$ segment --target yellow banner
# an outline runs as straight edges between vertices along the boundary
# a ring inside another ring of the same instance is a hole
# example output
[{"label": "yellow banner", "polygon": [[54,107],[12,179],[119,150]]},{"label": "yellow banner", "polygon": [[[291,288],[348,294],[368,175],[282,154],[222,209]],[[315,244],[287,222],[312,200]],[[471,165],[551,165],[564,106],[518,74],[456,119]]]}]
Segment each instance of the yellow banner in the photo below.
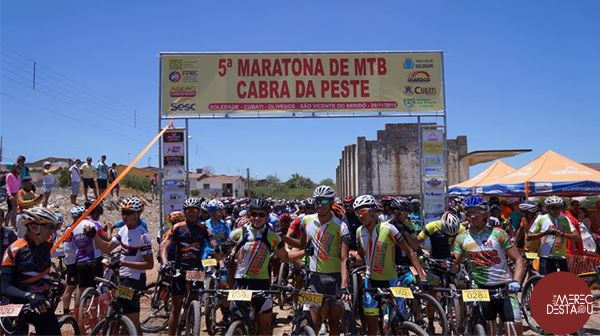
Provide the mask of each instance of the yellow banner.
[{"label": "yellow banner", "polygon": [[165,115],[194,115],[219,113],[270,112],[358,112],[367,111],[414,112],[439,112],[445,110],[444,103],[442,59],[441,52],[359,52],[353,53],[276,53],[244,54],[240,53],[226,54],[161,54],[161,112]]}]

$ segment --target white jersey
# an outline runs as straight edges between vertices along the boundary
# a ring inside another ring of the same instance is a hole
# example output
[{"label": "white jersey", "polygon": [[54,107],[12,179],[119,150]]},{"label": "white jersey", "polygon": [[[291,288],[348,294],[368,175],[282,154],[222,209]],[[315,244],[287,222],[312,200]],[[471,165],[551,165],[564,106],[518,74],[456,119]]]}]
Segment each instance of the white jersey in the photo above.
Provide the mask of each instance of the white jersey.
[{"label": "white jersey", "polygon": [[[133,229],[129,229],[126,225],[121,227],[117,235],[112,239],[121,245],[121,261],[144,262],[144,256],[152,253],[151,242],[147,231],[140,225]],[[142,274],[146,274],[144,270],[133,269],[128,267],[121,266],[119,270],[119,277],[125,277],[139,280]]]}]

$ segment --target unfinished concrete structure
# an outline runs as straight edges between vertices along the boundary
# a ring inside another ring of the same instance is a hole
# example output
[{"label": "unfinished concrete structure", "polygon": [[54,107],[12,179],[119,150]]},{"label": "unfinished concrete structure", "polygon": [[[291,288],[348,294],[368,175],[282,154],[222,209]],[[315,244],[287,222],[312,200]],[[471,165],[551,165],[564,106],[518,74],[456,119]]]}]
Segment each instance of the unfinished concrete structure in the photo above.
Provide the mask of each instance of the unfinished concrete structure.
[{"label": "unfinished concrete structure", "polygon": [[[336,179],[337,193],[342,196],[351,195],[370,194],[378,196],[389,195],[420,195],[420,171],[421,157],[419,151],[419,131],[417,123],[385,124],[385,129],[377,131],[377,140],[368,140],[364,137],[357,137],[357,144],[347,145],[342,152],[342,156],[336,169]],[[469,167],[476,164],[487,162],[503,157],[513,156],[531,150],[501,150],[468,152],[467,136],[459,136],[455,139],[448,139],[448,170],[449,186],[469,179]],[[421,125],[434,125],[423,122]]]}]

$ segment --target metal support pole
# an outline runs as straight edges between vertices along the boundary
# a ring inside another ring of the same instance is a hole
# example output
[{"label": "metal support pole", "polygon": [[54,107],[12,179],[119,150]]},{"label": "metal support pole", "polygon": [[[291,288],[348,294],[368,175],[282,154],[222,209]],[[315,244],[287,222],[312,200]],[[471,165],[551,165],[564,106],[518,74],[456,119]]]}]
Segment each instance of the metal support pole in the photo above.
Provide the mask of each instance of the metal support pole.
[{"label": "metal support pole", "polygon": [[418,131],[419,154],[420,159],[419,162],[419,168],[420,174],[419,179],[420,193],[419,197],[421,204],[420,210],[421,214],[421,218],[425,219],[424,218],[424,191],[423,180],[424,176],[423,165],[423,147],[421,119],[420,115],[417,117]]},{"label": "metal support pole", "polygon": [[190,197],[189,173],[189,136],[188,119],[185,119],[185,143],[186,157],[185,161],[186,179],[186,197]]},{"label": "metal support pole", "polygon": [[[163,168],[162,145],[162,136],[158,142],[158,163],[159,171],[157,184],[159,193],[159,232],[162,234],[164,231],[164,225],[163,218],[164,220],[163,207]],[[159,80],[158,95],[159,99],[158,106],[158,127],[157,131],[160,132],[162,128],[162,88],[161,84],[162,64],[162,58],[159,58],[159,74],[158,72]]]}]

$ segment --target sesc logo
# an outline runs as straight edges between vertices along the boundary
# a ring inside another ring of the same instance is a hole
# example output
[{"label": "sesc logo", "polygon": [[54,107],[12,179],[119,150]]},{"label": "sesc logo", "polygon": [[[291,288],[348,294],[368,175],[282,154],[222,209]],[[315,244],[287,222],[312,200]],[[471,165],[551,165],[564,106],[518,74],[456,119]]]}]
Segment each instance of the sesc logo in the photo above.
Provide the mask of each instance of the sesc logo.
[{"label": "sesc logo", "polygon": [[414,63],[412,58],[411,57],[407,57],[404,59],[403,68],[406,69],[413,69],[414,67]]},{"label": "sesc logo", "polygon": [[196,105],[195,103],[189,104],[180,103],[180,104],[175,103],[171,103],[170,106],[170,111],[174,112],[179,111],[196,111],[195,106]]},{"label": "sesc logo", "polygon": [[174,71],[169,74],[169,80],[172,82],[176,82],[180,81],[182,76],[180,72],[176,71]]},{"label": "sesc logo", "polygon": [[429,72],[424,71],[414,71],[409,75],[408,82],[429,82],[431,81]]}]

